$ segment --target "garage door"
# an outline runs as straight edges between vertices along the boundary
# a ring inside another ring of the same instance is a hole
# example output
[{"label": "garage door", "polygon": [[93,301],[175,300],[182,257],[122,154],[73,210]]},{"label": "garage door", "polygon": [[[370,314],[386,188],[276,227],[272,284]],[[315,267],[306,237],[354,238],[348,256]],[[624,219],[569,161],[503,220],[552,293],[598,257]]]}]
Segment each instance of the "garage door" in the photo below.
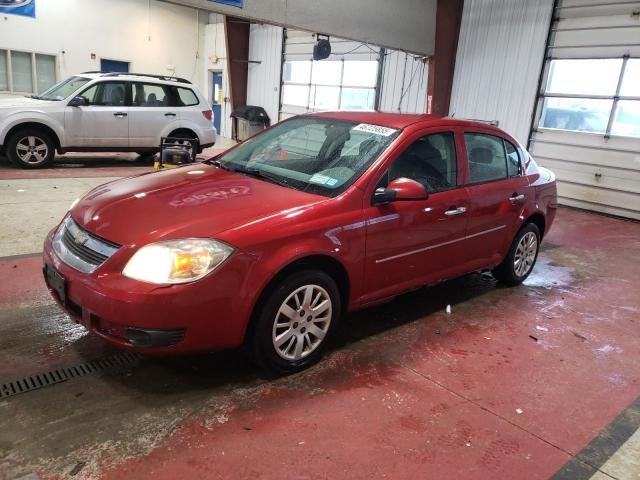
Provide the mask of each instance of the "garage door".
[{"label": "garage door", "polygon": [[328,59],[317,61],[312,60],[316,36],[307,32],[285,29],[284,54],[282,72],[281,105],[280,119],[311,111],[348,110],[373,110],[375,105],[380,49],[358,42],[331,38],[332,54]]},{"label": "garage door", "polygon": [[628,2],[597,0],[559,0],[549,40],[530,146],[533,156],[543,165],[553,170],[558,178],[559,201],[563,204],[640,220],[640,15],[640,2]]}]

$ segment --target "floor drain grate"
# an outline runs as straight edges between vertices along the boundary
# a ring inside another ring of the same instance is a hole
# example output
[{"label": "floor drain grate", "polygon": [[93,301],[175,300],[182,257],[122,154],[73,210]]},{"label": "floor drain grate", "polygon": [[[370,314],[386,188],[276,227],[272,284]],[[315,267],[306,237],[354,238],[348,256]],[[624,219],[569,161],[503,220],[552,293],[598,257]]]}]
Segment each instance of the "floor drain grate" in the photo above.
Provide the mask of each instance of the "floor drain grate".
[{"label": "floor drain grate", "polygon": [[58,368],[47,372],[29,376],[16,380],[0,384],[0,399],[13,396],[57,384],[72,379],[108,370],[116,369],[134,365],[139,362],[142,357],[141,355],[129,352],[122,352],[112,356],[95,360],[74,366]]}]

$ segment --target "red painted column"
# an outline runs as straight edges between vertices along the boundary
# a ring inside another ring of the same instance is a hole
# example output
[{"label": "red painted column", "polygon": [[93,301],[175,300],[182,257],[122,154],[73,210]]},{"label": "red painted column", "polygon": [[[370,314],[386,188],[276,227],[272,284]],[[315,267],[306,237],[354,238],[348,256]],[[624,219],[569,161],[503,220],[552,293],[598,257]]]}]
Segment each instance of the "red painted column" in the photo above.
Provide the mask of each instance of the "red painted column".
[{"label": "red painted column", "polygon": [[427,113],[439,116],[448,116],[454,74],[457,50],[464,0],[438,0],[436,18],[436,32],[434,56],[429,59],[429,66],[427,104]]},{"label": "red painted column", "polygon": [[[250,24],[248,21],[234,17],[225,16],[225,30],[226,48],[228,63],[229,87],[229,97],[231,101],[231,107],[232,111],[239,107],[246,105],[247,99],[248,68]],[[235,138],[235,122],[232,122],[232,137]]]}]

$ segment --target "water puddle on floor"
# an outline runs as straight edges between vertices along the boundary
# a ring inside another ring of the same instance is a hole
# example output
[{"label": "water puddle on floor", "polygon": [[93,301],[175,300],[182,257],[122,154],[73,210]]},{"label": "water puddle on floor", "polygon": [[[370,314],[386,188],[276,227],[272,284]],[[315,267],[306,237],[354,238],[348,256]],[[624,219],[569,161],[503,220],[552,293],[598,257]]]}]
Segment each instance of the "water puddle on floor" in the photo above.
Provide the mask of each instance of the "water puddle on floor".
[{"label": "water puddle on floor", "polygon": [[568,286],[573,282],[575,278],[574,274],[575,270],[574,268],[555,265],[551,259],[545,255],[540,255],[534,268],[531,274],[522,284],[529,287],[535,287],[549,289]]}]

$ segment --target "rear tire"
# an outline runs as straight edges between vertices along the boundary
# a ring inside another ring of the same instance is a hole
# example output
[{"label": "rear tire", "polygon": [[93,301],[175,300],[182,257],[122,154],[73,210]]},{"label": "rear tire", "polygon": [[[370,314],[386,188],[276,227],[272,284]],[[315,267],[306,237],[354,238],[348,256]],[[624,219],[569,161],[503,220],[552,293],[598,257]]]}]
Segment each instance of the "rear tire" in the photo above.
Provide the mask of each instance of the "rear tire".
[{"label": "rear tire", "polygon": [[10,137],[7,143],[6,153],[8,158],[15,166],[25,169],[34,169],[48,167],[52,162],[55,155],[55,144],[49,135],[41,130],[34,128],[27,128],[17,132]]},{"label": "rear tire", "polygon": [[336,330],[342,311],[341,298],[335,281],[326,273],[316,270],[305,270],[293,274],[283,280],[271,290],[267,299],[256,313],[255,324],[248,342],[249,353],[256,364],[269,372],[279,374],[288,374],[303,370],[320,360],[332,335]]},{"label": "rear tire", "polygon": [[538,255],[541,235],[538,227],[533,223],[529,223],[522,227],[516,236],[507,255],[501,264],[496,267],[492,272],[494,277],[503,284],[510,286],[516,286],[520,284],[529,276],[533,269]]}]

